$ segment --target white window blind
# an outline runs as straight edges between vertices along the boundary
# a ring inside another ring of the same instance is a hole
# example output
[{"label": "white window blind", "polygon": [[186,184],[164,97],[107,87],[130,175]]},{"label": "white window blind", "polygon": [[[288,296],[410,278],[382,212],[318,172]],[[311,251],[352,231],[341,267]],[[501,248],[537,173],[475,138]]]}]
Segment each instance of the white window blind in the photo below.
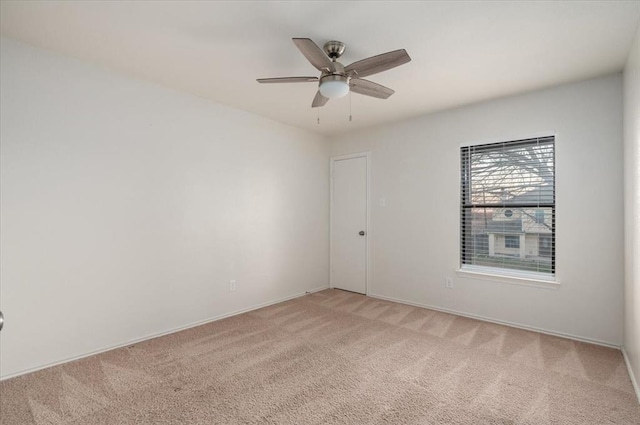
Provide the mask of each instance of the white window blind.
[{"label": "white window blind", "polygon": [[555,273],[555,136],[544,137],[464,147],[461,148],[461,265],[463,269],[476,269],[506,274],[519,273],[552,278]]}]

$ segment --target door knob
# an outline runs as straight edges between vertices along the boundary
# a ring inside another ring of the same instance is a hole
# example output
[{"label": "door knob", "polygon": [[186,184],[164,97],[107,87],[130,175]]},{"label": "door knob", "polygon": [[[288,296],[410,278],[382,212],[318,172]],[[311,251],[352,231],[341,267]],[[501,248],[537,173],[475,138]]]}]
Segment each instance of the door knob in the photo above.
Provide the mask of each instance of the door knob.
[{"label": "door knob", "polygon": [[4,318],[2,313],[0,310],[0,329],[1,331],[4,323]]},{"label": "door knob", "polygon": [[365,231],[360,231],[359,234],[360,236],[364,236],[365,235]]}]

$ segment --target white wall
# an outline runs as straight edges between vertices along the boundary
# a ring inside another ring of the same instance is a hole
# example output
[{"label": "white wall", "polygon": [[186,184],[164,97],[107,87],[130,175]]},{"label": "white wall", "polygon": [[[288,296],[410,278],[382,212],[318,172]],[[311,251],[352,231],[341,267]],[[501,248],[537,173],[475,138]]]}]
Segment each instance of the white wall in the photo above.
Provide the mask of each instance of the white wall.
[{"label": "white wall", "polygon": [[[1,43],[1,277],[0,306],[7,322],[0,336],[0,372],[3,377],[301,293],[328,284],[328,148],[323,138],[253,115],[127,77],[6,39]],[[229,279],[237,279],[237,292],[228,292]]]},{"label": "white wall", "polygon": [[[622,80],[620,74],[420,117],[393,125],[387,125],[331,138],[332,155],[366,151],[372,151],[372,203],[370,236],[371,250],[371,294],[460,312],[615,345],[622,343],[623,301]],[[557,290],[458,277],[454,271],[459,267],[459,144],[485,140],[505,140],[533,135],[547,130],[556,131],[557,201],[557,275],[561,285]],[[454,277],[454,289],[445,288],[445,276]],[[380,207],[379,198],[386,198],[386,207]]]},{"label": "white wall", "polygon": [[640,389],[637,384],[640,379],[640,28],[639,28],[624,71],[624,174],[625,226],[625,308],[624,331],[624,347],[632,372],[637,394],[640,400]]}]

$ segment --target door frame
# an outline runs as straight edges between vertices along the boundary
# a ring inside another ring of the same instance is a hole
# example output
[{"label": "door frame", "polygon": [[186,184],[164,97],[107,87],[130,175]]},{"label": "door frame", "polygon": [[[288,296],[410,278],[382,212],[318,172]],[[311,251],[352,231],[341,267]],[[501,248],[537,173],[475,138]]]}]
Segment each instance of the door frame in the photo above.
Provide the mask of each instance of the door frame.
[{"label": "door frame", "polygon": [[358,158],[366,157],[366,191],[365,195],[366,201],[366,228],[364,229],[366,233],[365,246],[365,295],[369,296],[370,290],[370,268],[371,264],[370,259],[370,233],[371,187],[371,152],[367,151],[330,157],[330,195],[329,199],[330,203],[329,232],[329,287],[333,289],[333,271],[332,267],[333,245],[333,216],[334,212],[333,209],[334,203],[333,199],[334,187],[334,164],[339,161]]}]

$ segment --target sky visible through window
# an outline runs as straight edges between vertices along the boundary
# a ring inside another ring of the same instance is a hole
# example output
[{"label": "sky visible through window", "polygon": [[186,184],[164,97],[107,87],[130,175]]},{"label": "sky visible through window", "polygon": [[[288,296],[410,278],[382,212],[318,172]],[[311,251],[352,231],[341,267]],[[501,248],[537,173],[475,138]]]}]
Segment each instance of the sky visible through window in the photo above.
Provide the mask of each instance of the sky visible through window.
[{"label": "sky visible through window", "polygon": [[553,179],[554,153],[552,144],[537,144],[539,145],[499,150],[471,152],[471,199],[473,204],[530,203],[548,203],[553,202]]}]

